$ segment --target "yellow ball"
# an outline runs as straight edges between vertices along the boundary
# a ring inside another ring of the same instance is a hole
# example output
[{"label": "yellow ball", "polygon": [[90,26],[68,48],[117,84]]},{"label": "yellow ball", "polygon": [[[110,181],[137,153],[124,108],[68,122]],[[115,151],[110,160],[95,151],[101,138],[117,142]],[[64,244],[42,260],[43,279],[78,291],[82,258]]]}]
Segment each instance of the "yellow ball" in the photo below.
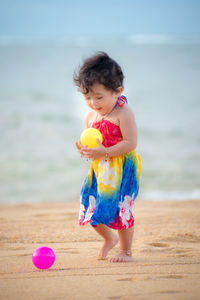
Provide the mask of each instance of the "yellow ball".
[{"label": "yellow ball", "polygon": [[98,147],[97,141],[97,137],[99,139],[102,144],[103,138],[101,132],[95,128],[86,128],[82,133],[80,139],[82,146],[88,146],[88,148],[94,148]]}]

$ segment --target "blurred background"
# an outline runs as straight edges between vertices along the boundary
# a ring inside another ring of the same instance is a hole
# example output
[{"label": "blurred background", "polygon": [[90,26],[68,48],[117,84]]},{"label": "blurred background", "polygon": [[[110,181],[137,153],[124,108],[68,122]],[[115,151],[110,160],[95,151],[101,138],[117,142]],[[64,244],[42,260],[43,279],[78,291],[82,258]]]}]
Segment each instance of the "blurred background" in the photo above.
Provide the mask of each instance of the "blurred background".
[{"label": "blurred background", "polygon": [[200,198],[200,81],[200,1],[170,0],[140,0],[103,0],[99,1],[37,0],[33,1],[25,0],[0,1],[0,203],[22,203],[48,201],[79,201],[80,188],[89,168],[89,163],[81,159],[74,144],[79,137],[83,128],[83,119],[87,109],[83,98],[73,83],[72,75],[84,59],[98,51],[105,51],[121,65],[125,75],[125,95],[135,113],[139,134],[138,152],[142,158],[143,170],[140,199],[160,200],[173,199],[179,200]]}]

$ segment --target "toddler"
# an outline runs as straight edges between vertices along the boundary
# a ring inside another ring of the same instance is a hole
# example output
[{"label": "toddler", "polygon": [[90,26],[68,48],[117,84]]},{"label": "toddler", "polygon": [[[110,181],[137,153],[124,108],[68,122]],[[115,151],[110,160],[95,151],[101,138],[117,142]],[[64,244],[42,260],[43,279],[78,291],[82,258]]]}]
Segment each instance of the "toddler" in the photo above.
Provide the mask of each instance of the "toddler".
[{"label": "toddler", "polygon": [[[120,250],[118,254],[110,259],[111,262],[128,262],[132,260],[132,253],[131,249],[132,245],[134,226],[134,218],[132,214],[132,206],[135,199],[138,194],[141,171],[141,161],[139,156],[136,152],[137,140],[137,131],[135,119],[133,112],[128,104],[125,96],[122,96],[124,76],[120,66],[104,52],[98,52],[93,56],[85,60],[78,72],[74,76],[74,82],[79,88],[85,99],[86,103],[91,110],[86,116],[84,122],[84,128],[92,127],[97,129],[102,133],[103,139],[102,145],[98,139],[98,148],[89,148],[81,145],[80,141],[76,141],[76,146],[80,154],[87,159],[91,159],[91,163],[89,172],[84,182],[81,192],[81,199],[79,218],[79,224],[84,225],[89,222],[94,229],[104,240],[104,242],[98,254],[98,259],[106,259],[108,253],[119,241],[120,245]],[[118,236],[116,235],[112,229],[118,230]]]}]

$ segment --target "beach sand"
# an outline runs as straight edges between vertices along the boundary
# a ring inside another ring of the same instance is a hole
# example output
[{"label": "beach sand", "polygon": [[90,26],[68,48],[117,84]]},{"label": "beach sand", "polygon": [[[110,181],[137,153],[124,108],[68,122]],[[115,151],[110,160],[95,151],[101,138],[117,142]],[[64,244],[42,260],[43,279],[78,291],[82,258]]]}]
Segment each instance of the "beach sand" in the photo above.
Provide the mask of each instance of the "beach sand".
[{"label": "beach sand", "polygon": [[[89,224],[81,228],[78,224],[79,203],[55,203],[8,205],[0,205],[0,300],[21,300],[96,299],[125,300],[132,299],[168,299],[200,299],[200,200],[183,201],[164,201],[156,202],[136,200],[133,210],[135,218],[135,233],[133,247],[133,261],[129,263],[111,263],[107,260],[98,261],[96,257],[102,241]],[[32,254],[34,249],[45,245],[50,247],[55,251],[56,259],[54,265],[48,270],[37,270],[32,263]],[[110,252],[109,257],[118,252],[119,244]]]}]

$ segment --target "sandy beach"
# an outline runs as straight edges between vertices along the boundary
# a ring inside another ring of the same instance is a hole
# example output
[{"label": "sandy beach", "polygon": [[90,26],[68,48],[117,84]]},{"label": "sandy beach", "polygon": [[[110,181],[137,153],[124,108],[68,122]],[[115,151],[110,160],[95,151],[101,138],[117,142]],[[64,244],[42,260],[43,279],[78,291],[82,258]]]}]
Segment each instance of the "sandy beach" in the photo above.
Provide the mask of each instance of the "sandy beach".
[{"label": "sandy beach", "polygon": [[[99,262],[96,257],[101,244],[101,239],[89,225],[81,227],[77,224],[79,203],[56,203],[34,204],[0,205],[0,237],[1,241],[0,254],[0,300],[21,300],[91,299],[132,299],[200,299],[200,200],[182,201],[164,201],[156,202],[137,200],[134,205],[135,227],[135,233],[133,247],[133,261],[129,263],[111,263],[107,260]],[[54,265],[48,270],[38,270],[33,266],[31,257],[34,249],[45,245],[50,247],[55,251],[56,259]],[[110,252],[109,257],[118,252],[118,245]]]}]

